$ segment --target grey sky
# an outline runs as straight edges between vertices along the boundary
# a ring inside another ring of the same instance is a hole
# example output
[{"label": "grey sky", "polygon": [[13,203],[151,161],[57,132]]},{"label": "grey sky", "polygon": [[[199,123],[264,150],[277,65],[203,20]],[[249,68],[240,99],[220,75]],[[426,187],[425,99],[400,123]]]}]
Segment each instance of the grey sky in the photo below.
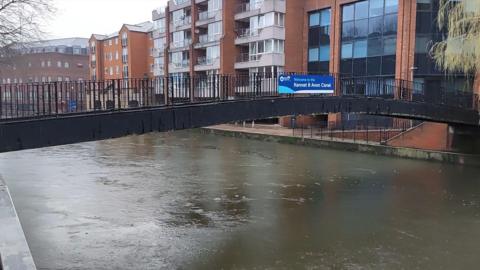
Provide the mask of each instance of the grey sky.
[{"label": "grey sky", "polygon": [[167,0],[52,0],[57,9],[57,12],[44,28],[48,34],[47,38],[80,37],[90,37],[91,33],[107,34],[118,31],[123,23],[137,23],[151,20],[151,11],[156,8],[166,5]]}]

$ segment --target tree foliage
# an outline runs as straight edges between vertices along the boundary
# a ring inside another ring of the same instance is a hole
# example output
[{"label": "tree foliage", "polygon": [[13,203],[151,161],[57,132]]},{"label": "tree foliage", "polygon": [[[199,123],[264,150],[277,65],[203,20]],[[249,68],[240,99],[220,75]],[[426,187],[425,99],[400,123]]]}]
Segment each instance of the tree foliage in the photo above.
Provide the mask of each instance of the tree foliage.
[{"label": "tree foliage", "polygon": [[447,33],[447,39],[437,43],[432,46],[431,53],[437,65],[448,72],[462,72],[466,74],[474,72],[480,71],[480,0],[465,0],[461,1],[455,0],[440,0],[440,7],[438,17],[438,27],[443,31]]},{"label": "tree foliage", "polygon": [[10,51],[17,48],[23,44],[36,40],[40,40],[44,33],[42,30],[42,26],[54,11],[51,0],[0,0],[0,53],[3,57]]}]

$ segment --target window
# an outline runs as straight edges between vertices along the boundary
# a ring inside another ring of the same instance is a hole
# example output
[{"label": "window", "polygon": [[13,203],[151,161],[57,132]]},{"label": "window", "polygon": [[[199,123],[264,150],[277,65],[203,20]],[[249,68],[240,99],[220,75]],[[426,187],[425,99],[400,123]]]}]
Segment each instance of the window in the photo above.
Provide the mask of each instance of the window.
[{"label": "window", "polygon": [[[309,47],[308,64],[308,72],[313,73],[329,73],[330,53],[330,34],[331,12],[331,8],[311,12],[309,16],[308,47]],[[354,29],[352,24],[351,31],[353,36]],[[345,36],[348,34],[342,34]]]},{"label": "window", "polygon": [[319,59],[319,48],[310,48],[309,51],[309,57],[308,55],[309,62],[317,62]]},{"label": "window", "polygon": [[397,13],[398,0],[366,0],[350,4],[342,5],[342,20],[341,55],[340,72],[354,76],[379,75],[388,75],[393,76],[395,72],[395,57],[397,38]]},{"label": "window", "polygon": [[312,13],[311,15],[310,13],[309,21],[309,25],[310,27],[319,25],[320,23],[320,14],[318,13]]},{"label": "window", "polygon": [[353,53],[353,57],[356,58],[365,58],[367,55],[367,41],[365,40],[354,41]]},{"label": "window", "polygon": [[222,0],[209,0],[208,3],[208,11],[214,11],[222,9]]},{"label": "window", "polygon": [[41,61],[41,67],[45,67],[45,61]]},{"label": "window", "polygon": [[222,22],[216,22],[214,23],[208,24],[208,36],[209,41],[217,40],[222,34]]},{"label": "window", "polygon": [[206,57],[208,60],[212,60],[216,59],[220,57],[220,49],[218,45],[216,46],[207,47]]},{"label": "window", "polygon": [[64,65],[65,68],[70,68],[70,66],[69,62],[65,62]]},{"label": "window", "polygon": [[51,61],[47,61],[47,67],[51,67]]}]

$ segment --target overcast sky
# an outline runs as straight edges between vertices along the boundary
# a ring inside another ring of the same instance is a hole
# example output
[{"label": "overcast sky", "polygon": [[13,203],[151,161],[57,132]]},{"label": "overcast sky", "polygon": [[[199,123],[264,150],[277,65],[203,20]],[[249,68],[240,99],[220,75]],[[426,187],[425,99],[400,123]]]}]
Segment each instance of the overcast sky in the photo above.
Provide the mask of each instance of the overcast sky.
[{"label": "overcast sky", "polygon": [[113,32],[118,31],[123,23],[133,24],[151,20],[151,11],[156,8],[166,5],[167,0],[52,0],[58,11],[49,22],[45,29],[48,34],[47,38],[82,37],[89,38],[92,33],[101,34],[109,34]]}]

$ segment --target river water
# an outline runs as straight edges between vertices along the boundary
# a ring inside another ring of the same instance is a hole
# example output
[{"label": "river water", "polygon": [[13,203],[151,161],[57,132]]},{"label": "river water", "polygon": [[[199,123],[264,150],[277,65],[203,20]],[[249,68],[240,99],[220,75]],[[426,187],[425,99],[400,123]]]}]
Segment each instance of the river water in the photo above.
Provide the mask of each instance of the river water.
[{"label": "river water", "polygon": [[9,186],[38,269],[478,269],[480,262],[480,168],[465,167],[313,148],[207,135],[196,131],[125,137],[120,139],[0,154],[0,171]]}]

